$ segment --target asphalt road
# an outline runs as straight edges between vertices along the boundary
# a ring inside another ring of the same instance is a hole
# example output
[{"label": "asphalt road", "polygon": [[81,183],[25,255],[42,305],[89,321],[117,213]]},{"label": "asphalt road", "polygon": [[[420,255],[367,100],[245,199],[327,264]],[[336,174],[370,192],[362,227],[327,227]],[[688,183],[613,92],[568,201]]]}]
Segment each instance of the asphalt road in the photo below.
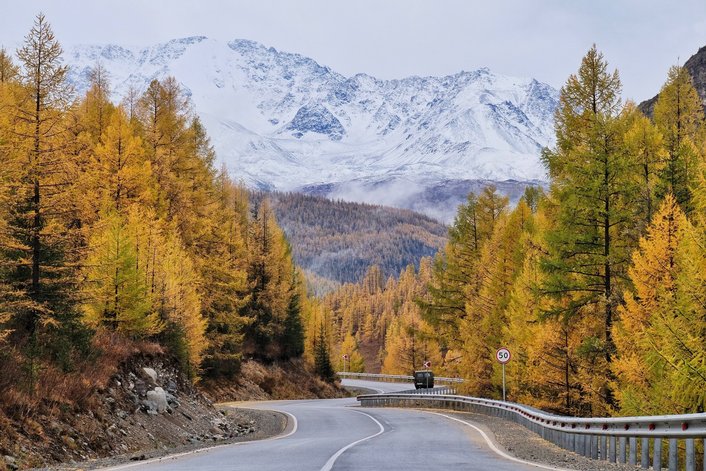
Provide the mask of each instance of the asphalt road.
[{"label": "asphalt road", "polygon": [[[268,440],[227,445],[148,462],[127,464],[108,469],[155,470],[242,470],[253,471],[406,470],[523,471],[539,468],[512,460],[497,453],[483,436],[480,430],[454,419],[429,412],[402,409],[360,408],[354,398],[329,400],[284,401],[249,403],[248,407],[276,410],[289,414],[290,424],[283,435]],[[388,392],[409,389],[409,385],[346,380],[347,385]]]}]

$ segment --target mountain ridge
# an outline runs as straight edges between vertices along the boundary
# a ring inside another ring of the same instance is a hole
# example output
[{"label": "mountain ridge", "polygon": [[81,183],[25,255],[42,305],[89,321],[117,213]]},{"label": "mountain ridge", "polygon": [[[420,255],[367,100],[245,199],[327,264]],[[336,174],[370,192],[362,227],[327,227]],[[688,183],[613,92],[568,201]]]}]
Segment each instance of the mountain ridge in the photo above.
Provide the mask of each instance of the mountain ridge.
[{"label": "mountain ridge", "polygon": [[[693,84],[701,100],[705,115],[706,115],[706,46],[703,46],[685,62],[683,66],[689,73],[692,78]],[[654,107],[659,97],[659,92],[655,96],[640,103],[638,107],[647,117],[653,117]]]},{"label": "mountain ridge", "polygon": [[[73,66],[70,77],[79,91],[87,89],[90,70],[99,60],[111,76],[116,100],[132,86],[143,90],[151,80],[172,75],[178,79],[209,132],[219,158],[225,162],[232,175],[254,189],[293,191],[330,184],[339,189],[355,184],[364,188],[390,186],[375,203],[418,208],[413,200],[440,181],[517,181],[520,186],[546,181],[546,173],[538,158],[542,147],[554,144],[553,117],[559,95],[555,89],[534,79],[509,77],[484,68],[438,77],[413,76],[385,81],[361,72],[347,77],[305,56],[281,51],[250,40],[221,41],[193,35],[142,48],[113,45],[86,45],[70,48],[66,61]],[[401,202],[392,194],[396,187],[420,188]],[[338,191],[327,196],[357,201],[355,194]],[[430,208],[430,214],[444,213],[447,220],[454,209]]]}]

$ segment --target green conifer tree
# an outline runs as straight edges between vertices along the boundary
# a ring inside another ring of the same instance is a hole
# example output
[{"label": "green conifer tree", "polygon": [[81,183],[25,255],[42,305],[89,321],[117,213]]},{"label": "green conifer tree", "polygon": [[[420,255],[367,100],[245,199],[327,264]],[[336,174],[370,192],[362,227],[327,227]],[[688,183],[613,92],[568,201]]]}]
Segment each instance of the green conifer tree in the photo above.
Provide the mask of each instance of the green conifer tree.
[{"label": "green conifer tree", "polygon": [[552,179],[551,197],[557,204],[556,223],[547,234],[548,256],[542,261],[546,275],[541,288],[544,294],[554,300],[553,306],[547,310],[546,315],[594,319],[594,330],[588,330],[583,349],[587,371],[591,371],[592,383],[602,382],[602,386],[589,388],[593,391],[591,402],[599,413],[602,404],[614,404],[612,392],[608,386],[611,378],[610,365],[614,351],[612,328],[626,274],[632,243],[625,235],[631,233],[635,201],[638,195],[630,159],[626,158],[623,140],[625,126],[621,117],[621,85],[617,70],[610,73],[602,54],[594,46],[586,54],[576,75],[571,75],[561,92],[556,118],[557,148],[544,153],[543,158]]},{"label": "green conifer tree", "polygon": [[319,324],[319,332],[316,338],[314,350],[315,371],[322,379],[328,382],[333,382],[335,378],[335,373],[331,363],[327,337],[325,331],[323,323]]}]

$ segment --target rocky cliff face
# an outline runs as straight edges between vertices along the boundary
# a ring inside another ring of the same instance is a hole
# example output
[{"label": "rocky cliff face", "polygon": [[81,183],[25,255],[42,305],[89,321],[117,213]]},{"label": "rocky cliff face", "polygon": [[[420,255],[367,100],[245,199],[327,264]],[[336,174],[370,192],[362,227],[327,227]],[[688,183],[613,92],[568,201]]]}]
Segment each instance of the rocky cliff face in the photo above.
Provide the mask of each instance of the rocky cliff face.
[{"label": "rocky cliff face", "polygon": [[[684,66],[692,77],[693,84],[701,100],[706,115],[706,46],[699,48],[697,53],[692,56],[685,62]],[[652,117],[653,115],[654,107],[659,96],[659,94],[639,104],[638,108],[647,116]]]}]

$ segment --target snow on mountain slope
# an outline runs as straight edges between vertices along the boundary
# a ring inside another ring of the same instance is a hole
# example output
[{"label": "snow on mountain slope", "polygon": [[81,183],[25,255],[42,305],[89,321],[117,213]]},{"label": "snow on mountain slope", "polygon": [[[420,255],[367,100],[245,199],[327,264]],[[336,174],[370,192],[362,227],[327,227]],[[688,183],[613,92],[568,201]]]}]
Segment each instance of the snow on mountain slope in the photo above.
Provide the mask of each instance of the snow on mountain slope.
[{"label": "snow on mountain slope", "polygon": [[[399,80],[380,80],[362,73],[348,78],[301,55],[281,52],[249,40],[234,40],[226,43],[200,36],[174,40],[142,49],[112,45],[94,45],[70,47],[66,59],[72,67],[71,77],[80,92],[86,89],[89,69],[100,61],[109,72],[117,101],[131,85],[143,90],[152,79],[173,75],[182,84],[207,128],[219,157],[235,177],[254,187],[287,190],[329,188],[329,195],[360,200],[349,188],[404,188],[410,197],[444,181],[543,181],[546,177],[538,158],[542,147],[553,143],[553,115],[558,99],[558,91],[538,81],[497,75],[485,68],[443,77],[410,77]],[[401,198],[381,191],[378,204]],[[411,206],[398,200],[397,206]]]}]

